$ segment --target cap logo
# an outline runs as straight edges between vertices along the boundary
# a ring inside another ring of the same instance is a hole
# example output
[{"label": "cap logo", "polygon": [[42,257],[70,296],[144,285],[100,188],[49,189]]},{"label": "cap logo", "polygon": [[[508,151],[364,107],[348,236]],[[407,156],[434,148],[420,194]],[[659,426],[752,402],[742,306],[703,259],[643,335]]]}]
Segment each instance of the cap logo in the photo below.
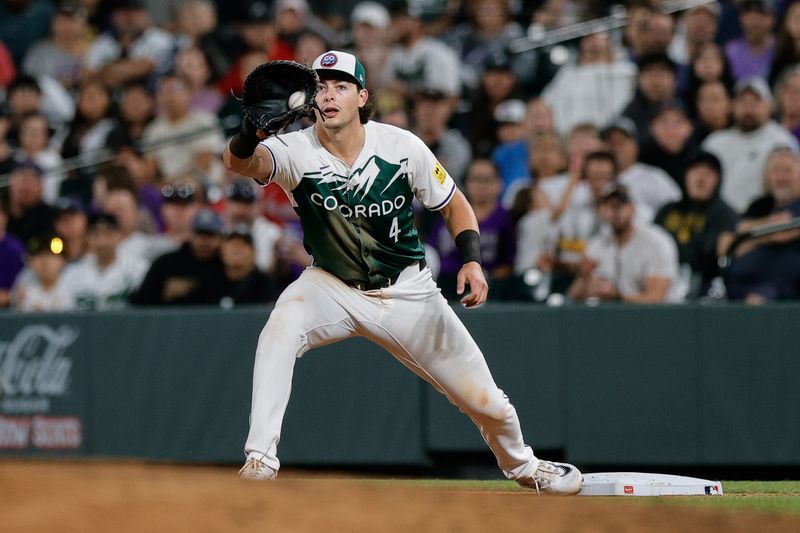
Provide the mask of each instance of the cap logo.
[{"label": "cap logo", "polygon": [[322,57],[320,62],[321,66],[326,67],[333,67],[338,61],[338,57],[333,53],[328,53]]}]

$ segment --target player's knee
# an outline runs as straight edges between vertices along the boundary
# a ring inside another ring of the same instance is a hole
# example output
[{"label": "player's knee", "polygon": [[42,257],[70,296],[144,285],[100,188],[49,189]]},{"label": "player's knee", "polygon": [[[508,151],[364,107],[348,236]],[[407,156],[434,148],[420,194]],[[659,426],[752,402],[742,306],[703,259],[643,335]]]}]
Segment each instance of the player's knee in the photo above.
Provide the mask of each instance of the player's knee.
[{"label": "player's knee", "polygon": [[497,389],[492,390],[487,388],[482,388],[477,395],[473,395],[466,407],[469,412],[474,416],[500,422],[505,421],[508,417],[513,415],[513,407],[510,403],[507,397],[501,390]]}]

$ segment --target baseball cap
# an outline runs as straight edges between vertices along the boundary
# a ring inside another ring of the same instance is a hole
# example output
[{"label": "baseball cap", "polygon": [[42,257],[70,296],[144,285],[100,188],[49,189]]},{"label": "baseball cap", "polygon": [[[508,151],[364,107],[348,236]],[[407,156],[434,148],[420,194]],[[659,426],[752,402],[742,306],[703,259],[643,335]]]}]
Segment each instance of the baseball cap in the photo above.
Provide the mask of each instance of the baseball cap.
[{"label": "baseball cap", "polygon": [[749,77],[743,78],[736,83],[734,87],[734,93],[737,97],[746,92],[752,92],[763,100],[772,103],[773,99],[772,93],[767,82],[763,78],[756,76],[751,76]]},{"label": "baseball cap", "polygon": [[44,173],[42,167],[37,164],[37,163],[30,159],[24,159],[15,163],[12,169],[12,172],[16,172],[25,171],[31,172],[35,174],[39,177],[42,177],[43,173]]},{"label": "baseball cap", "polygon": [[188,183],[173,184],[169,183],[164,185],[161,190],[161,194],[164,202],[189,204],[193,199],[196,192],[194,184],[187,182]]},{"label": "baseball cap", "polygon": [[58,198],[55,202],[54,205],[60,214],[69,213],[76,213],[85,212],[84,204],[80,198],[73,196],[66,196]]},{"label": "baseball cap", "polygon": [[84,8],[78,3],[70,0],[66,0],[60,3],[57,8],[56,14],[65,16],[74,17],[79,17],[86,18],[86,12]]},{"label": "baseball cap", "polygon": [[224,191],[227,198],[244,203],[254,203],[257,199],[257,191],[254,184],[251,179],[239,179],[225,186]]},{"label": "baseball cap", "polygon": [[774,2],[770,0],[737,0],[736,4],[740,12],[756,11],[767,14],[773,14],[775,10]]},{"label": "baseball cap", "polygon": [[219,216],[213,211],[210,209],[206,208],[199,211],[195,216],[192,228],[194,233],[218,235],[223,231],[223,223]]},{"label": "baseball cap", "polygon": [[518,124],[523,122],[525,118],[527,110],[527,106],[522,100],[516,99],[511,99],[500,102],[496,107],[493,116],[496,122],[501,123],[507,123]]},{"label": "baseball cap", "polygon": [[240,224],[235,225],[224,233],[224,238],[227,240],[235,238],[238,238],[250,245],[253,245],[253,237],[249,227],[245,224]]},{"label": "baseball cap", "polygon": [[146,6],[143,0],[118,0],[113,3],[113,8],[120,10],[124,9],[131,10],[145,10]]},{"label": "baseball cap", "polygon": [[638,139],[638,131],[636,125],[630,118],[624,117],[618,117],[601,131],[601,138],[605,139],[614,131],[619,131],[621,132],[630,138],[634,139]]},{"label": "baseball cap", "polygon": [[302,14],[307,14],[309,10],[309,6],[307,0],[278,0],[275,5],[275,13],[279,13],[285,10],[289,9],[294,10]]},{"label": "baseball cap", "polygon": [[385,6],[376,2],[370,1],[361,2],[355,6],[351,15],[351,24],[363,23],[381,29],[388,27],[390,20],[390,15]]},{"label": "baseball cap", "polygon": [[687,13],[694,13],[700,11],[706,11],[716,18],[719,18],[721,8],[719,2],[715,1],[703,3],[693,7],[688,10]]},{"label": "baseball cap", "polygon": [[271,20],[271,10],[269,4],[263,1],[256,1],[249,4],[246,10],[246,17],[243,21],[246,25],[247,23],[256,24]]},{"label": "baseball cap", "polygon": [[654,67],[662,67],[673,72],[676,72],[676,64],[666,53],[652,53],[644,55],[638,61],[639,73]]},{"label": "baseball cap", "polygon": [[722,176],[722,168],[720,160],[713,154],[706,151],[699,151],[692,157],[688,161],[686,165],[686,173],[691,168],[702,165],[712,168],[718,175]]},{"label": "baseball cap", "polygon": [[601,202],[605,202],[613,199],[617,199],[624,203],[632,203],[627,188],[623,185],[617,182],[610,182],[602,189]]},{"label": "baseball cap", "polygon": [[366,75],[364,66],[354,55],[346,52],[332,50],[324,53],[317,57],[312,64],[312,68],[321,76],[332,71],[345,74],[363,89],[365,86],[365,81]]},{"label": "baseball cap", "polygon": [[484,70],[511,70],[511,61],[507,54],[501,52],[497,52],[490,55],[485,59],[483,64]]},{"label": "baseball cap", "polygon": [[117,219],[113,214],[101,212],[90,216],[88,223],[89,229],[119,229],[119,223]]}]

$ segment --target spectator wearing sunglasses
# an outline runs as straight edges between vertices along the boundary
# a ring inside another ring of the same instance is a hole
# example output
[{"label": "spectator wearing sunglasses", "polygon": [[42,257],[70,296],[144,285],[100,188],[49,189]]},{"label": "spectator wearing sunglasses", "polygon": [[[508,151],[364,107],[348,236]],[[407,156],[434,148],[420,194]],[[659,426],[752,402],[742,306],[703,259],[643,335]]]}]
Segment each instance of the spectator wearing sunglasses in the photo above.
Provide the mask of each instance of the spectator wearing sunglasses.
[{"label": "spectator wearing sunglasses", "polygon": [[192,222],[195,216],[205,203],[204,192],[198,181],[187,177],[165,185],[161,189],[161,216],[164,226],[163,235],[178,247],[188,241],[192,233]]},{"label": "spectator wearing sunglasses", "polygon": [[250,233],[255,251],[256,266],[263,272],[271,272],[274,266],[276,254],[276,246],[282,234],[281,227],[265,218],[260,212],[259,197],[260,191],[252,180],[248,178],[235,180],[226,186],[224,190],[226,199],[223,211],[223,218],[228,229],[245,226]]}]

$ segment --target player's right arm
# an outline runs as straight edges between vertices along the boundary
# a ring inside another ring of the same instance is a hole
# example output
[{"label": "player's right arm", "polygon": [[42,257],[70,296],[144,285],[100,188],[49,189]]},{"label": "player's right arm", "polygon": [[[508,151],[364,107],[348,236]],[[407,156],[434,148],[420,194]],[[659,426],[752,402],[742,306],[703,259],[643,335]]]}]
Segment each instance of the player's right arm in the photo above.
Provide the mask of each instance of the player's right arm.
[{"label": "player's right arm", "polygon": [[269,150],[259,143],[267,136],[264,132],[256,129],[250,121],[243,119],[240,130],[227,144],[223,153],[223,161],[226,168],[240,175],[253,178],[261,182],[265,181],[273,174],[274,162]]}]

